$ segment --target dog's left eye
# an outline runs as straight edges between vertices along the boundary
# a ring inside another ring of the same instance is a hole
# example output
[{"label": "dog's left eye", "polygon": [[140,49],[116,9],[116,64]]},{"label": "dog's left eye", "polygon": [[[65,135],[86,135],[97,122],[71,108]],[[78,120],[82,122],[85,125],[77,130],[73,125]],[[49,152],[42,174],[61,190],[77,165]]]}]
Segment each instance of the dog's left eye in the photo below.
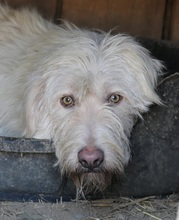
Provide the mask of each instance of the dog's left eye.
[{"label": "dog's left eye", "polygon": [[69,96],[65,96],[61,98],[61,104],[65,107],[70,107],[74,105],[74,101],[73,97]]},{"label": "dog's left eye", "polygon": [[117,94],[114,94],[110,95],[110,96],[108,100],[111,104],[112,103],[116,104],[120,102],[123,98],[121,95]]}]

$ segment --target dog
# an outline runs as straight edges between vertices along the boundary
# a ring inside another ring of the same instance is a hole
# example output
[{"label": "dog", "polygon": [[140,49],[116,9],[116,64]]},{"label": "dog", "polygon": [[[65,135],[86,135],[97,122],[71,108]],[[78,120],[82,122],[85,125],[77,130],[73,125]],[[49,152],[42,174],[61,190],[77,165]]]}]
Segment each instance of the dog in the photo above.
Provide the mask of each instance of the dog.
[{"label": "dog", "polygon": [[0,136],[6,136],[45,139],[52,139],[56,150],[56,154],[62,175],[71,176],[77,188],[77,195],[83,195],[98,190],[102,191],[110,184],[113,174],[122,174],[130,158],[129,137],[136,118],[148,110],[152,103],[161,104],[160,99],[155,90],[158,77],[161,73],[163,66],[161,62],[151,57],[148,51],[141,46],[133,37],[121,34],[114,35],[100,31],[81,29],[65,21],[58,26],[44,19],[34,10],[23,9],[17,10],[12,9],[7,6],[0,6]]}]

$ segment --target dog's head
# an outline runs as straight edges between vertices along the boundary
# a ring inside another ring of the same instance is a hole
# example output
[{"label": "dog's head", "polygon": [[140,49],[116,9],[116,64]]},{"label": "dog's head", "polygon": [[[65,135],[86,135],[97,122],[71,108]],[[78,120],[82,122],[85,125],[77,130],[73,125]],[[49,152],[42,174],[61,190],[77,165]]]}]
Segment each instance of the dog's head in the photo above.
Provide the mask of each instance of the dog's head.
[{"label": "dog's head", "polygon": [[96,188],[103,189],[110,183],[112,173],[122,173],[124,166],[128,163],[130,156],[129,143],[128,139],[134,122],[135,117],[148,110],[148,106],[154,103],[160,103],[160,100],[155,91],[158,75],[161,71],[162,66],[160,62],[150,57],[148,51],[135,42],[131,37],[119,34],[115,36],[111,36],[110,34],[98,33],[82,30],[72,27],[62,28],[55,32],[41,56],[40,61],[37,58],[36,65],[38,67],[36,71],[36,79],[29,99],[28,118],[31,118],[28,129],[34,137],[49,138],[53,138],[56,148],[56,153],[62,173],[66,173],[72,177],[78,188],[78,192],[87,191],[92,191]]}]

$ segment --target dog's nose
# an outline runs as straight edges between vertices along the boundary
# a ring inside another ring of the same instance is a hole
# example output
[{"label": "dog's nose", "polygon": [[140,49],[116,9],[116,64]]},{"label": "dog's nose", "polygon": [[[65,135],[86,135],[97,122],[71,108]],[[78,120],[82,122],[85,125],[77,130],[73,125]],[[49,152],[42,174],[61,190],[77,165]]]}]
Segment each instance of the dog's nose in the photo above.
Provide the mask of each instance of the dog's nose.
[{"label": "dog's nose", "polygon": [[81,164],[84,168],[88,168],[89,170],[93,170],[94,168],[98,168],[100,166],[104,159],[104,154],[102,150],[98,149],[95,147],[85,147],[85,148],[81,150],[78,154],[78,159]]}]

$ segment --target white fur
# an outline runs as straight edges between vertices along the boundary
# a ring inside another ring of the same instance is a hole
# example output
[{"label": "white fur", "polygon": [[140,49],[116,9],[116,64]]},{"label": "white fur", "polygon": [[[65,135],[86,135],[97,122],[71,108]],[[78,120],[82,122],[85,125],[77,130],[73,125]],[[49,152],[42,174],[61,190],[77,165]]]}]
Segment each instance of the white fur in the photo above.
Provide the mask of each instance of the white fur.
[{"label": "white fur", "polygon": [[[134,122],[134,118],[147,111],[150,104],[161,102],[155,91],[158,75],[161,71],[162,66],[160,62],[151,58],[147,50],[142,47],[131,37],[119,34],[113,37],[108,33],[98,33],[80,29],[67,23],[61,26],[57,26],[45,20],[35,12],[24,9],[17,11],[1,6],[0,11],[0,136],[29,137],[48,139],[53,139],[56,149],[56,153],[62,173],[67,173],[74,179],[79,191],[86,188],[93,190],[93,186],[103,189],[110,180],[110,174],[122,172],[130,157],[129,143],[128,138]],[[79,165],[77,154],[80,150],[89,145],[96,146],[104,152],[104,160],[101,173],[78,173]],[[72,107],[66,109],[61,105],[60,100],[65,95],[73,95],[76,104]],[[108,98],[114,92],[124,97],[121,102],[115,105],[109,103]]]},{"label": "white fur", "polygon": [[179,205],[178,207],[176,219],[177,220],[179,220]]}]

